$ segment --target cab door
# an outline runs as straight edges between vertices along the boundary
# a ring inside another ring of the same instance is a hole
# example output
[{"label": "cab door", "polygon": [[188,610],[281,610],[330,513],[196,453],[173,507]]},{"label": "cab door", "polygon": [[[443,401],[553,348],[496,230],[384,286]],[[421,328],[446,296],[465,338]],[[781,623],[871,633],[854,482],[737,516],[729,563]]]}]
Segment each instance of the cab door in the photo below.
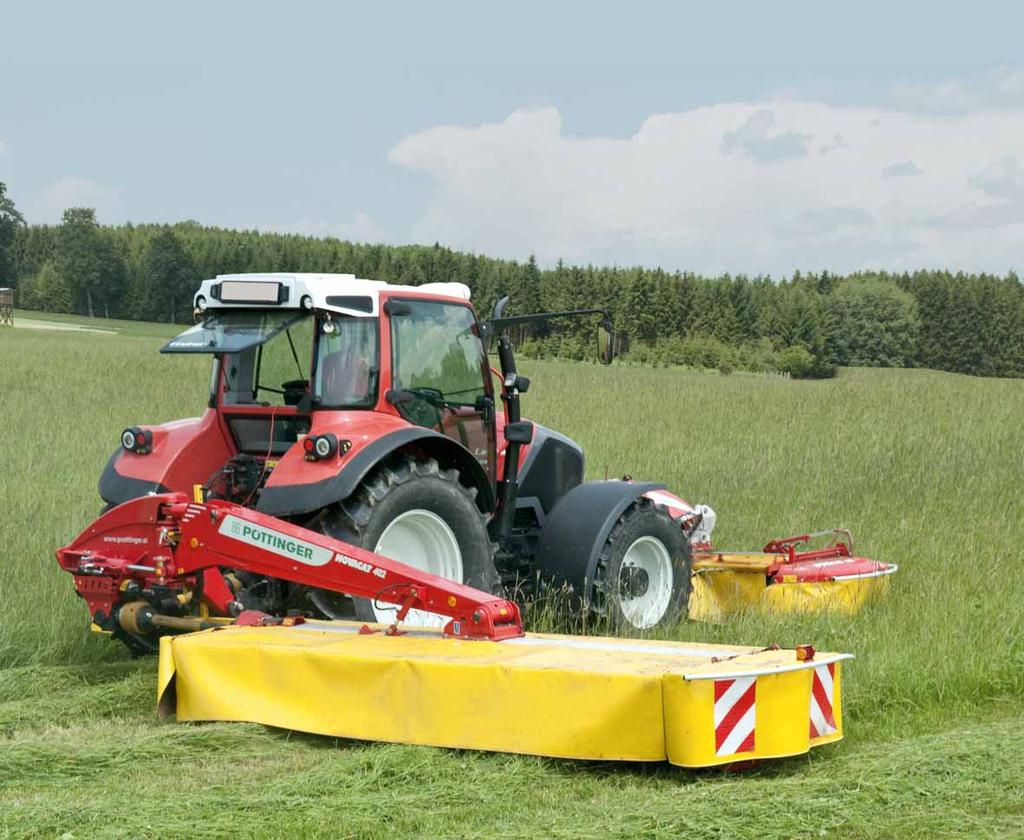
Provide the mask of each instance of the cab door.
[{"label": "cab door", "polygon": [[388,399],[409,422],[433,429],[455,440],[471,452],[485,469],[493,482],[495,475],[495,434],[493,393],[486,354],[473,310],[467,305],[440,301],[392,298],[384,309],[390,316],[392,363],[392,381]]}]

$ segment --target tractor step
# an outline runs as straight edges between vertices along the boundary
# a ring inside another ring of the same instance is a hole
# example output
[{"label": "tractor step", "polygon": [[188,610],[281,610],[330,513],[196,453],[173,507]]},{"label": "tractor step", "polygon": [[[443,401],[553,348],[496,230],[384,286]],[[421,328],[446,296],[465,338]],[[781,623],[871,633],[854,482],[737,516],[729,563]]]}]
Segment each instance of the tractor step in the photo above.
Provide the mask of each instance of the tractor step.
[{"label": "tractor step", "polygon": [[184,721],[244,721],[336,737],[591,760],[662,761],[685,767],[702,767],[794,755],[842,738],[841,667],[848,654],[661,641],[533,634],[501,641],[448,639],[439,631],[413,629],[401,635],[368,632],[360,622],[308,622],[292,626],[236,626],[160,639],[159,690],[160,713]]}]

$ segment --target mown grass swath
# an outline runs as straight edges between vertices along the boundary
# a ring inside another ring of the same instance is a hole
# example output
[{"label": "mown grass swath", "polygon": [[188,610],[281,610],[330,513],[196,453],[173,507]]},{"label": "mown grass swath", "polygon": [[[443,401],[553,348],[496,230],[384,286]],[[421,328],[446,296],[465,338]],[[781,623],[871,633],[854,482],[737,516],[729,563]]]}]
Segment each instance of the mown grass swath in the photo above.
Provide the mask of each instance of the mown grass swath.
[{"label": "mown grass swath", "polygon": [[822,830],[854,837],[1012,834],[1023,818],[1024,717],[1024,517],[1021,502],[1023,383],[923,371],[845,369],[834,381],[798,382],[782,378],[536,361],[521,365],[534,383],[523,404],[530,417],[574,436],[586,450],[588,478],[630,475],[663,481],[690,500],[709,502],[719,512],[717,543],[754,549],[770,537],[841,524],[852,529],[864,554],[901,564],[890,595],[853,618],[746,615],[723,626],[687,624],[670,633],[677,638],[729,642],[802,643],[855,652],[845,685],[847,739],[840,746],[743,776],[596,765],[335,741],[244,726],[159,725],[153,711],[154,661],[129,662],[123,649],[88,634],[86,613],[53,560],[53,549],[75,536],[100,508],[96,480],[123,427],[194,415],[202,411],[208,372],[205,359],[161,357],[155,350],[175,328],[89,322],[118,332],[114,335],[11,329],[0,330],[0,392],[4,421],[0,442],[0,709],[0,834],[43,835],[259,836],[286,832],[303,836],[492,835],[496,824],[512,836],[601,836],[658,832],[710,836],[792,836]]}]

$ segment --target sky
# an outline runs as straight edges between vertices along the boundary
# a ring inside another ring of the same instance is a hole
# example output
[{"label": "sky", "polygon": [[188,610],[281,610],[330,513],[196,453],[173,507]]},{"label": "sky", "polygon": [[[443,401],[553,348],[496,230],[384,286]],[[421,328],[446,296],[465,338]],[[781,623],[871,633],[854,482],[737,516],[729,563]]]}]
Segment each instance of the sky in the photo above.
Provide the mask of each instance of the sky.
[{"label": "sky", "polygon": [[56,222],[68,206],[91,206],[105,223],[178,221],[391,243],[433,243],[513,259],[664,267],[706,273],[790,274],[794,271],[940,268],[1001,273],[1024,270],[1024,9],[1020,3],[590,2],[281,3],[12,3],[0,0],[0,178],[29,222]]}]

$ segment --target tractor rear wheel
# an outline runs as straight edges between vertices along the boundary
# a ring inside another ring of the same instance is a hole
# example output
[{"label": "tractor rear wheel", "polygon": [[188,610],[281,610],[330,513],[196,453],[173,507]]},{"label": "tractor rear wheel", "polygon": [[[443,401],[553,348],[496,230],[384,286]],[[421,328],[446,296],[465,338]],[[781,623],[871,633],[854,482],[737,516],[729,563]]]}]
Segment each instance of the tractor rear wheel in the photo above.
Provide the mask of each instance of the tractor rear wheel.
[{"label": "tractor rear wheel", "polygon": [[592,601],[598,614],[607,620],[615,630],[646,630],[676,624],[686,613],[690,593],[691,559],[689,544],[680,527],[665,509],[642,497],[623,513],[611,531],[599,556]]},{"label": "tractor rear wheel", "polygon": [[[475,503],[476,489],[463,486],[455,469],[441,469],[437,460],[404,455],[390,459],[376,468],[349,499],[322,512],[314,527],[328,535],[440,576],[489,592],[496,592],[500,583],[493,560],[495,548],[486,529],[488,518]],[[397,608],[389,604],[375,604],[371,599],[353,598],[355,617],[360,620],[383,623],[393,622]],[[325,590],[313,590],[309,598],[319,610],[331,618],[345,617],[347,600]],[[442,626],[448,620],[434,614],[413,610],[406,616],[405,623],[411,626]]]}]

